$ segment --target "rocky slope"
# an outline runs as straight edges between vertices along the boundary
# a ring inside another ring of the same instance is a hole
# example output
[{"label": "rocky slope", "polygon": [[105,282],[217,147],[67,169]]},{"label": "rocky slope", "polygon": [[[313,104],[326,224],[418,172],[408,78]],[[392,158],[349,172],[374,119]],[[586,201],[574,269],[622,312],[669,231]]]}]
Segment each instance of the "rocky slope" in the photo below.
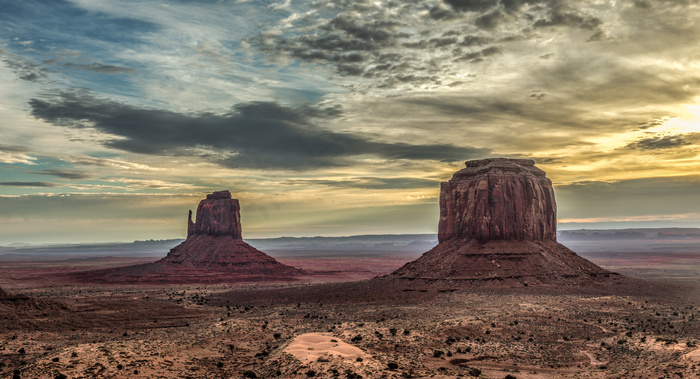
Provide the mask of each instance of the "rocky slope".
[{"label": "rocky slope", "polygon": [[457,172],[450,181],[441,184],[440,205],[440,218],[438,228],[439,244],[416,260],[405,265],[385,278],[402,280],[420,286],[428,283],[449,282],[480,286],[577,285],[599,281],[606,282],[621,279],[620,275],[609,272],[582,258],[564,246],[556,242],[556,205],[551,182],[540,169],[534,166],[534,161],[522,159],[492,158],[466,162],[466,168]]}]

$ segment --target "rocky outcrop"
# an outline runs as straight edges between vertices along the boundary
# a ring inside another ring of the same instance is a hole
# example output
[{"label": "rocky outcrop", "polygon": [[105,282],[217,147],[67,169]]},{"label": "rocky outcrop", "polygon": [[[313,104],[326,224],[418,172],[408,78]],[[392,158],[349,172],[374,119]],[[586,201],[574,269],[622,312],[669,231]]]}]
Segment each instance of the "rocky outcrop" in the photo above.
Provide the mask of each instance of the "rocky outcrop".
[{"label": "rocky outcrop", "polygon": [[600,281],[607,282],[620,279],[620,275],[606,271],[556,242],[556,206],[552,184],[543,171],[534,166],[534,161],[522,159],[491,158],[466,162],[466,167],[454,174],[451,180],[441,184],[440,205],[440,216],[438,228],[438,245],[414,261],[408,263],[385,278],[403,280],[411,286],[422,286],[432,282],[443,285],[496,286],[559,285],[579,285]]},{"label": "rocky outcrop", "polygon": [[496,240],[528,240],[533,241],[556,240],[556,205],[551,181],[545,176],[545,172],[534,166],[534,160],[521,159],[491,158],[466,162],[466,168],[456,172],[448,182],[441,183],[440,206],[440,218],[438,228],[438,238],[440,242],[456,238],[469,239],[473,238],[481,241]]},{"label": "rocky outcrop", "polygon": [[247,275],[293,276],[300,271],[292,267],[284,265],[278,262],[273,258],[251,246],[242,240],[241,231],[240,206],[238,199],[232,199],[230,191],[219,191],[208,195],[205,199],[200,202],[197,209],[196,220],[193,224],[191,210],[188,217],[188,237],[184,242],[171,250],[166,257],[156,263],[168,265],[189,266],[195,268],[222,269]]},{"label": "rocky outcrop", "polygon": [[0,298],[4,298],[8,296],[6,292],[1,288],[0,289]]},{"label": "rocky outcrop", "polygon": [[96,271],[79,275],[79,280],[92,282],[115,283],[133,282],[144,283],[213,283],[251,281],[280,281],[293,280],[302,271],[284,264],[251,246],[242,239],[239,201],[232,198],[229,191],[219,191],[208,195],[198,204],[196,221],[192,223],[192,210],[188,214],[187,238],[184,242],[170,250],[166,257],[156,262],[148,264]]},{"label": "rocky outcrop", "polygon": [[197,209],[196,222],[192,223],[192,212],[189,210],[188,223],[188,237],[195,235],[224,236],[230,236],[236,239],[241,239],[241,232],[240,207],[238,199],[232,199],[231,194],[228,190],[223,190],[207,195],[206,199],[200,202]]}]

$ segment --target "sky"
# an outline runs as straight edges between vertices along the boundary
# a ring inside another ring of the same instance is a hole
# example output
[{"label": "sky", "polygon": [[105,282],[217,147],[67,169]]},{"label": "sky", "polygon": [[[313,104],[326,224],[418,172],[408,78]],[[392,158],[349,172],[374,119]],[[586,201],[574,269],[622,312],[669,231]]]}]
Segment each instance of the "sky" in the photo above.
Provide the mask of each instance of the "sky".
[{"label": "sky", "polygon": [[0,244],[128,241],[185,237],[187,212],[211,191],[228,189],[240,200],[244,238],[373,234],[433,233],[437,232],[439,185],[471,159],[491,157],[533,158],[554,182],[560,228],[700,226],[700,5],[698,0],[417,0],[413,1],[281,0],[160,1],[100,0],[0,0]]}]

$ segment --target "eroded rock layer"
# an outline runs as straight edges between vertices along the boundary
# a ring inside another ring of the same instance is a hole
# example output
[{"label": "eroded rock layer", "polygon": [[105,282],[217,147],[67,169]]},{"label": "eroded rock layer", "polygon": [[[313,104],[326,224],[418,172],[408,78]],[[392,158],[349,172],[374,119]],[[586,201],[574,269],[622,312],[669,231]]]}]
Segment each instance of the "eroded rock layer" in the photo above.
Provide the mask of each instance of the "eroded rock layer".
[{"label": "eroded rock layer", "polygon": [[196,222],[192,223],[192,211],[189,212],[188,221],[188,237],[193,235],[228,236],[238,239],[242,237],[241,223],[240,218],[240,207],[238,199],[232,199],[230,192],[227,190],[223,190],[207,195],[206,199],[200,202],[197,209]]},{"label": "eroded rock layer", "polygon": [[471,286],[579,285],[588,283],[618,281],[622,276],[603,269],[556,242],[556,206],[552,184],[543,171],[534,166],[534,161],[523,159],[492,158],[466,162],[466,168],[457,172],[450,181],[441,184],[439,232],[439,244],[416,260],[408,263],[383,279],[407,280],[412,285],[420,286],[431,283],[464,284]]}]

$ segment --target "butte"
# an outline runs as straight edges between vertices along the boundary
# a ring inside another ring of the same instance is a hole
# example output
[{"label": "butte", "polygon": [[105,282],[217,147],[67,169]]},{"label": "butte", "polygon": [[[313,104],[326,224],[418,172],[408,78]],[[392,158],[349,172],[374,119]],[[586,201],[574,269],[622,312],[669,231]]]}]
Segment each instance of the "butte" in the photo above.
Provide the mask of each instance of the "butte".
[{"label": "butte", "polygon": [[623,276],[606,270],[583,258],[556,241],[556,204],[552,183],[546,176],[544,171],[536,167],[534,160],[524,159],[489,158],[480,160],[467,161],[464,169],[457,171],[449,181],[441,183],[438,245],[418,258],[379,280],[393,279],[410,286],[422,286],[428,284],[446,284],[458,286],[508,287],[535,286],[576,286],[599,282],[613,282],[621,280]]},{"label": "butte", "polygon": [[87,272],[78,274],[78,280],[82,281],[112,283],[123,283],[136,282],[144,284],[151,283],[217,283],[251,281],[282,281],[293,280],[297,275],[301,274],[301,270],[281,263],[243,241],[241,224],[239,200],[232,199],[230,191],[225,190],[212,193],[199,203],[196,215],[196,221],[192,222],[192,210],[188,215],[187,238],[183,243],[171,249],[167,256],[153,263]]}]

